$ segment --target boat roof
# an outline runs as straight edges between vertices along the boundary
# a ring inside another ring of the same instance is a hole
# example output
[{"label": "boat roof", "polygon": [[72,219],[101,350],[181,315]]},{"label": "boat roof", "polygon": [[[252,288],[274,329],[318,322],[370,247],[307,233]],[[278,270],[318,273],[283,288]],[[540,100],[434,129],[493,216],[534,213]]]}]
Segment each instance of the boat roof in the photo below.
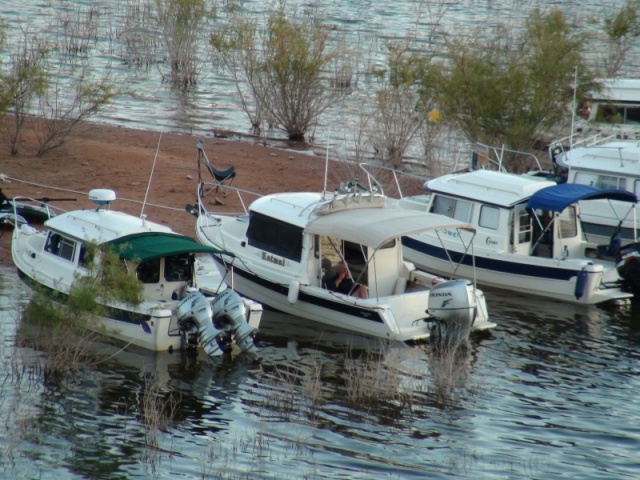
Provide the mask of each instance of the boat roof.
[{"label": "boat roof", "polygon": [[102,208],[97,209],[77,210],[58,215],[44,222],[47,228],[80,240],[102,243],[131,234],[154,231],[158,232],[173,233],[170,227],[125,213]]},{"label": "boat roof", "polygon": [[390,207],[386,208],[369,208],[350,210],[342,210],[319,216],[310,222],[305,228],[305,232],[318,235],[330,236],[361,244],[376,249],[395,238],[414,234],[425,231],[439,229],[462,229],[475,232],[475,227],[452,219],[446,216],[413,210],[407,210],[399,208]]},{"label": "boat roof", "polygon": [[457,197],[504,207],[510,207],[527,199],[539,190],[555,185],[555,182],[548,180],[541,180],[526,176],[489,170],[476,170],[471,172],[445,175],[425,182],[424,187],[427,191],[446,194]]},{"label": "boat roof", "polygon": [[602,85],[602,89],[600,91],[591,93],[591,97],[593,101],[631,102],[632,103],[640,102],[640,79],[628,78],[617,78],[613,79],[598,79],[597,81]]},{"label": "boat roof", "polygon": [[582,200],[607,199],[618,200],[636,203],[637,199],[636,195],[625,190],[611,189],[601,189],[592,186],[579,184],[559,184],[541,190],[532,195],[527,204],[527,208],[538,209],[560,212],[570,205]]},{"label": "boat roof", "polygon": [[117,238],[105,244],[113,246],[120,257],[126,260],[136,260],[140,262],[168,256],[190,253],[213,253],[217,254],[224,253],[229,254],[218,249],[200,244],[195,239],[175,233],[155,232],[145,232],[141,233],[133,234]]},{"label": "boat roof", "polygon": [[633,141],[616,141],[588,147],[576,147],[564,153],[557,160],[560,165],[566,168],[582,168],[590,170],[604,171],[622,173],[633,173],[640,174],[640,143]]},{"label": "boat roof", "polygon": [[326,192],[284,192],[263,196],[254,201],[250,207],[250,211],[259,213],[285,221],[290,224],[303,228],[314,218],[319,215],[323,215],[345,209],[352,210],[367,208],[384,208],[386,203],[386,197],[380,194],[362,193],[354,193],[350,194]]},{"label": "boat roof", "polygon": [[272,217],[303,228],[306,233],[330,236],[360,244],[376,249],[392,239],[432,229],[445,228],[475,231],[475,227],[455,220],[445,216],[413,210],[406,210],[388,205],[385,196],[378,194],[324,194],[317,192],[288,192],[264,196],[252,203],[250,210]]}]

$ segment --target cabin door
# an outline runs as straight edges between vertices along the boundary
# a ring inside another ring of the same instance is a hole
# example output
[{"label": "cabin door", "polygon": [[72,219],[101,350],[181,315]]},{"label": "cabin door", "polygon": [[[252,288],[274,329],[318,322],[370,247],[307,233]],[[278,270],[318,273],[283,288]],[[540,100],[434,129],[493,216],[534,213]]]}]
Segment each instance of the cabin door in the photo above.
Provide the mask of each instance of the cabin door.
[{"label": "cabin door", "polygon": [[531,247],[532,227],[532,220],[526,209],[526,204],[515,205],[514,214],[513,249],[514,253],[522,255],[528,255]]}]

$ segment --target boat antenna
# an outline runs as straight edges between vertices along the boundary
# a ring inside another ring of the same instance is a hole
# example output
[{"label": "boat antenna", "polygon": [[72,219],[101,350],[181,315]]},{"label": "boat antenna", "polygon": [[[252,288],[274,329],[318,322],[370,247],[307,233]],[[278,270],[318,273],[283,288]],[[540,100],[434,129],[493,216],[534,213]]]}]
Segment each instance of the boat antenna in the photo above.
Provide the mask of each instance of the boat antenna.
[{"label": "boat antenna", "polygon": [[577,74],[578,68],[576,65],[574,72],[573,95],[572,109],[571,124],[571,128],[569,140],[570,142],[570,148],[573,148],[574,123],[577,106],[576,104],[577,88]]},{"label": "boat antenna", "polygon": [[142,206],[141,212],[140,216],[142,217],[147,199],[151,183],[152,178],[156,163],[159,150],[159,148],[162,136],[162,132],[160,132],[160,135],[158,141],[156,150],[152,167],[148,183],[147,188]]},{"label": "boat antenna", "polygon": [[323,198],[327,190],[327,179],[328,175],[329,155],[329,150],[330,134],[330,130],[329,128],[327,135],[327,146],[326,150],[325,167],[324,177],[323,194]]}]

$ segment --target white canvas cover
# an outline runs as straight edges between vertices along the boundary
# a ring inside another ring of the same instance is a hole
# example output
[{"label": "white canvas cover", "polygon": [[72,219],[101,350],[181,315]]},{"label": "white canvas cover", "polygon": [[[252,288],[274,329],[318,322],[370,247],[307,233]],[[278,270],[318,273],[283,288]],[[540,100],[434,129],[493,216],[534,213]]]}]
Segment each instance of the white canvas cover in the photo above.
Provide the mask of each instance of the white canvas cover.
[{"label": "white canvas cover", "polygon": [[340,211],[321,216],[311,221],[305,229],[306,233],[333,237],[353,242],[377,249],[392,239],[434,229],[462,229],[475,232],[475,226],[463,223],[442,215],[394,208],[363,208],[361,209]]}]

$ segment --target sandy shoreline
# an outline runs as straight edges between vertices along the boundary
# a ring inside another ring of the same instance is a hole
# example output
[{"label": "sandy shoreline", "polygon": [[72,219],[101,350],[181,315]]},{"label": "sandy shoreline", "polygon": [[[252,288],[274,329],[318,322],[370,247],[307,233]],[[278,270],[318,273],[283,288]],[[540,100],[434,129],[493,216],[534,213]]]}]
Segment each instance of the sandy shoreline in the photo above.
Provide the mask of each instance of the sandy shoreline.
[{"label": "sandy shoreline", "polygon": [[[194,237],[195,218],[185,211],[186,205],[195,201],[198,182],[196,140],[201,140],[209,160],[219,169],[235,166],[237,174],[233,182],[235,187],[264,194],[282,191],[319,190],[323,188],[325,173],[325,158],[305,152],[297,152],[241,140],[232,140],[183,134],[154,132],[101,124],[89,124],[62,147],[41,158],[28,154],[36,148],[28,138],[19,156],[13,157],[6,151],[0,151],[0,173],[3,177],[0,187],[8,198],[19,195],[56,198],[78,198],[73,202],[51,203],[67,210],[93,207],[86,194],[93,188],[107,188],[115,190],[118,197],[112,208],[137,215],[143,212],[150,220],[169,225],[174,230]],[[326,185],[333,189],[356,173],[354,168],[332,160]],[[13,266],[10,250],[11,229],[5,226],[0,233],[0,265]],[[232,193],[226,197],[216,196],[221,203],[211,207],[216,211],[240,212],[242,207],[236,195]]]}]

